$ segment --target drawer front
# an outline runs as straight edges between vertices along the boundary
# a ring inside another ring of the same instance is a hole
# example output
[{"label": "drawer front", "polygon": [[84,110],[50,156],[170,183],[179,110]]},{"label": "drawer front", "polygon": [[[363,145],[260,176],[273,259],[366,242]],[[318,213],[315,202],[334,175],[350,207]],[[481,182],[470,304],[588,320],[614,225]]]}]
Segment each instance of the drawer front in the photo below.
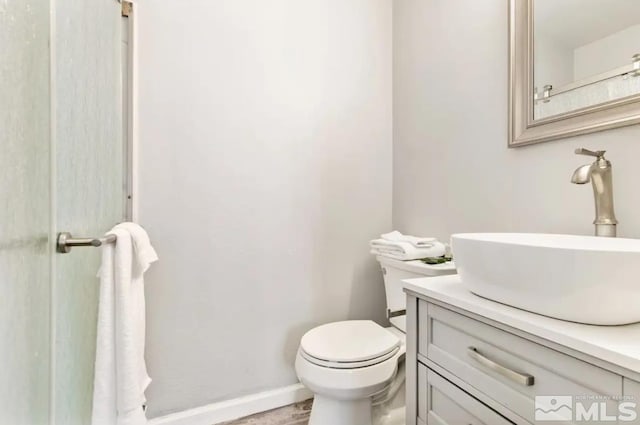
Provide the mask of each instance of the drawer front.
[{"label": "drawer front", "polygon": [[421,414],[426,419],[418,418],[424,423],[431,425],[509,425],[513,423],[500,415],[493,410],[434,372],[420,364],[418,374],[422,374],[426,385],[419,387],[419,405],[426,409]]},{"label": "drawer front", "polygon": [[[618,402],[612,398],[622,395],[622,377],[572,357],[542,346],[512,334],[435,305],[421,301],[419,307],[420,326],[419,333],[419,353],[530,422],[535,422],[536,406],[546,411],[554,407],[544,405],[545,400],[554,400],[549,396],[576,396],[587,409],[593,403],[605,403],[606,412],[617,412]],[[544,396],[539,400],[540,406],[535,405],[535,396]]]}]

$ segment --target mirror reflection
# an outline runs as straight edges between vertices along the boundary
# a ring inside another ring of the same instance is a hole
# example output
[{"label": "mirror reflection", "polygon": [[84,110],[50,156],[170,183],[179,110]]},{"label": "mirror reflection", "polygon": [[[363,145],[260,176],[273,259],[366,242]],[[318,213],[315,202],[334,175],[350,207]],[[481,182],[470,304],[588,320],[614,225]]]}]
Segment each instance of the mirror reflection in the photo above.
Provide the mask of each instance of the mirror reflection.
[{"label": "mirror reflection", "polygon": [[538,120],[560,115],[635,95],[640,93],[640,0],[535,0],[533,21],[534,67],[533,71],[534,89],[534,119]]}]

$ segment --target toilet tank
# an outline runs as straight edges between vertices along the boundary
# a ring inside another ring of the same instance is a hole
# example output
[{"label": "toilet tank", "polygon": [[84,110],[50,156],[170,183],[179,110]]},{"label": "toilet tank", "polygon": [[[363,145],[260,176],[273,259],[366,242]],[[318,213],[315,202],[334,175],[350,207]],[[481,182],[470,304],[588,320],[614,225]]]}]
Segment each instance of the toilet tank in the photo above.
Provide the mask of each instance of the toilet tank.
[{"label": "toilet tank", "polygon": [[435,265],[429,265],[424,263],[419,260],[409,261],[402,261],[380,256],[377,259],[381,266],[384,279],[387,305],[387,309],[392,313],[402,311],[406,309],[406,295],[403,290],[402,280],[415,278],[440,276],[454,274],[456,273],[455,266],[452,262]]}]

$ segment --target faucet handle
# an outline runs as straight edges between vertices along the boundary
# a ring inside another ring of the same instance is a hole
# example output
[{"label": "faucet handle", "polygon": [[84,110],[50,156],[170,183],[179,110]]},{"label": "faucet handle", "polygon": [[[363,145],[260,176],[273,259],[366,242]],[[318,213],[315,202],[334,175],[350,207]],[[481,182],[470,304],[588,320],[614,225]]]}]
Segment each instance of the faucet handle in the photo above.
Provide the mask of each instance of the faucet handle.
[{"label": "faucet handle", "polygon": [[578,148],[575,150],[575,154],[596,157],[599,159],[603,159],[606,152],[607,151],[593,151],[583,148]]}]

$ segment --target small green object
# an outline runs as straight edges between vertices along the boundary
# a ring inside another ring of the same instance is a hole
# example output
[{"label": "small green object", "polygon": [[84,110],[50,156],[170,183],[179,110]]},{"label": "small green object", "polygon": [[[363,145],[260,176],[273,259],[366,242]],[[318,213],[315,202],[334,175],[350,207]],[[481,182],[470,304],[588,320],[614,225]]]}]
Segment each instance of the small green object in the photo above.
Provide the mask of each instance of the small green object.
[{"label": "small green object", "polygon": [[424,263],[431,265],[443,264],[448,262],[452,260],[452,257],[442,256],[440,257],[430,257],[424,258],[420,260]]}]

